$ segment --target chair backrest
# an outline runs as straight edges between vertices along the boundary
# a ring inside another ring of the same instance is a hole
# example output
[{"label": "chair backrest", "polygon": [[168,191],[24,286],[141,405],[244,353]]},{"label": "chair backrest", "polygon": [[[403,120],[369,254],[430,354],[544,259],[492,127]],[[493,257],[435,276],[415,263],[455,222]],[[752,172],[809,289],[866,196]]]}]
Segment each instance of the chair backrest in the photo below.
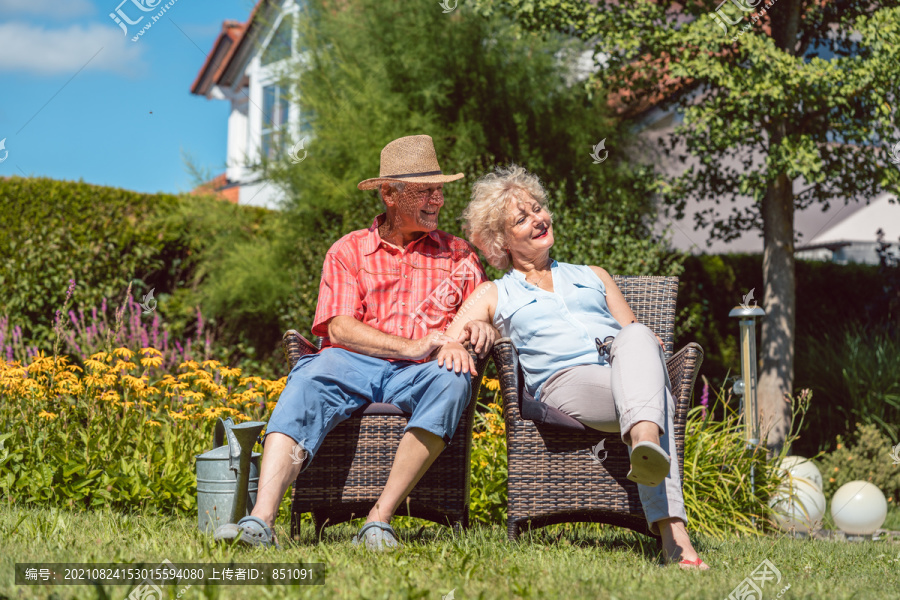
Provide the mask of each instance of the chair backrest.
[{"label": "chair backrest", "polygon": [[614,275],[613,278],[640,323],[644,324],[657,334],[663,341],[665,345],[667,358],[672,355],[674,347],[674,329],[678,283],[678,277],[672,276],[667,277],[657,276],[632,276]]}]

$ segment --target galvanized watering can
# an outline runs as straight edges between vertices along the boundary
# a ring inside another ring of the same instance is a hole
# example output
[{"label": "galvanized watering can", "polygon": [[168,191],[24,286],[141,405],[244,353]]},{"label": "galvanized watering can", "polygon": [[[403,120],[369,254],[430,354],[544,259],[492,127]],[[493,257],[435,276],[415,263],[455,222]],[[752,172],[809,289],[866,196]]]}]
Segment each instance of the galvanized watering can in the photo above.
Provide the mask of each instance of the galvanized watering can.
[{"label": "galvanized watering can", "polygon": [[231,418],[224,420],[219,417],[214,434],[214,449],[196,456],[196,465],[198,512],[198,523],[201,531],[212,531],[222,524],[235,523],[241,518],[249,514],[255,504],[259,478],[259,453],[251,452],[266,422],[247,422],[236,425]]}]

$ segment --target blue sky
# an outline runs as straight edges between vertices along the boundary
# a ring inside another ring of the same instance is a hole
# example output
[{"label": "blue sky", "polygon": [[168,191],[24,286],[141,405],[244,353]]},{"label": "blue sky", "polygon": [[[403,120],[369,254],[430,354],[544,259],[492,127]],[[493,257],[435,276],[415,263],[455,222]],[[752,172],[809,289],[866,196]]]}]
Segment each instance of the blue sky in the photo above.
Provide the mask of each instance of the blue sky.
[{"label": "blue sky", "polygon": [[[130,40],[169,0],[109,0],[0,0],[0,138],[9,154],[0,165],[0,176],[23,175],[83,181],[145,192],[180,192],[194,187],[181,155],[184,150],[198,166],[215,175],[224,171],[229,103],[192,95],[189,90],[226,18],[246,22],[255,0],[177,0],[135,43]],[[134,22],[140,15],[150,15],[136,25],[128,25],[128,35],[108,16],[119,8]],[[153,12],[141,12],[134,3],[154,7]]]}]

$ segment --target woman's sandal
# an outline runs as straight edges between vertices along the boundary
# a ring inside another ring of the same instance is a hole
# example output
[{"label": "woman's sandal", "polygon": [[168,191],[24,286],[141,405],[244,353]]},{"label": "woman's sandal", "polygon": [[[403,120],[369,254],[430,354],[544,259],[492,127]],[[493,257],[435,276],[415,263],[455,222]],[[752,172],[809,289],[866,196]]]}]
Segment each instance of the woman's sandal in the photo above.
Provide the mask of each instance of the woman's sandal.
[{"label": "woman's sandal", "polygon": [[669,472],[671,460],[668,454],[657,444],[647,441],[636,443],[632,449],[630,458],[631,462],[631,468],[626,478],[647,487],[655,487],[662,483]]},{"label": "woman's sandal", "polygon": [[370,550],[381,551],[396,548],[401,545],[395,532],[388,523],[375,521],[364,524],[357,535],[352,540],[352,545],[359,545],[361,540],[364,540],[365,547]]},{"label": "woman's sandal", "polygon": [[685,559],[676,564],[678,564],[679,568],[686,570],[708,570],[711,568],[699,557],[695,560],[689,560]]}]

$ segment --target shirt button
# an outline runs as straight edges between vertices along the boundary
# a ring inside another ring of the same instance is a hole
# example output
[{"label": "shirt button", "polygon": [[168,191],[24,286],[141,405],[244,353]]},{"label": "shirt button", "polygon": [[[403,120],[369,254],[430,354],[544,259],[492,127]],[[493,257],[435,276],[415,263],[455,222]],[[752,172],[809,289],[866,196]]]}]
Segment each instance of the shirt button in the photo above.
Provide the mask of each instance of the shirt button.
[{"label": "shirt button", "polygon": [[404,275],[405,280],[407,277],[408,279],[408,275]]},{"label": "shirt button", "polygon": [[401,306],[405,306],[406,304],[405,302],[401,302]]},{"label": "shirt button", "polygon": [[402,330],[405,328],[402,326],[400,326],[399,329]]}]

